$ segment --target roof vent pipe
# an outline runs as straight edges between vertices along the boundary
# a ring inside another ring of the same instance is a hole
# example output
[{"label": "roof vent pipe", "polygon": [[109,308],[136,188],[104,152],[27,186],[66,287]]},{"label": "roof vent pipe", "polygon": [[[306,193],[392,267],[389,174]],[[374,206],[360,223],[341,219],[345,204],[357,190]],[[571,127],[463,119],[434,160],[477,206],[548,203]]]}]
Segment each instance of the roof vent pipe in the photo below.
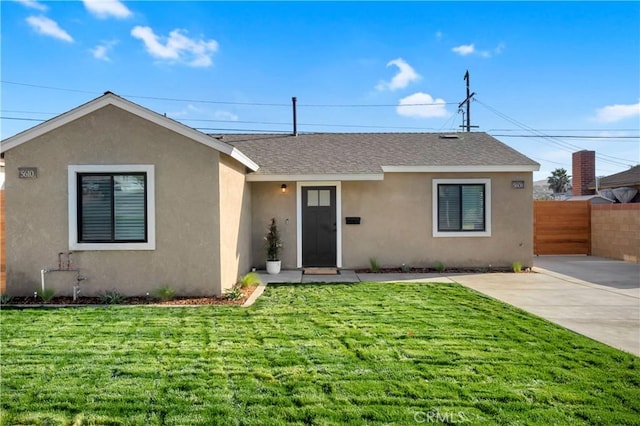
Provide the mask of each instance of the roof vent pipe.
[{"label": "roof vent pipe", "polygon": [[297,128],[297,107],[296,109],[297,98],[292,96],[293,121],[293,136],[297,136],[298,135]]}]

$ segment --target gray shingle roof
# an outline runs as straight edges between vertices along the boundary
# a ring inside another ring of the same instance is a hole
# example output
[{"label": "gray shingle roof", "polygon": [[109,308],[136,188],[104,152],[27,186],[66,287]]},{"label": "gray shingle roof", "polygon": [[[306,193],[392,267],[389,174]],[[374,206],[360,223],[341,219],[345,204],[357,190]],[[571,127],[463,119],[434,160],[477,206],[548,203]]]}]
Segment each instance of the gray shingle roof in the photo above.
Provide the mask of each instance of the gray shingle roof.
[{"label": "gray shingle roof", "polygon": [[539,166],[534,161],[485,133],[472,132],[468,133],[455,133],[456,137],[445,137],[452,134],[438,133],[319,133],[294,135],[253,134],[228,134],[212,136],[239,149],[243,153],[260,165],[256,175],[337,174],[359,174],[382,173],[382,166]]},{"label": "gray shingle roof", "polygon": [[[635,186],[640,185],[640,165],[632,167],[628,170],[604,177],[599,180],[599,189],[610,188],[614,188],[626,186]],[[595,182],[593,182],[589,185],[589,189],[595,189]]]}]

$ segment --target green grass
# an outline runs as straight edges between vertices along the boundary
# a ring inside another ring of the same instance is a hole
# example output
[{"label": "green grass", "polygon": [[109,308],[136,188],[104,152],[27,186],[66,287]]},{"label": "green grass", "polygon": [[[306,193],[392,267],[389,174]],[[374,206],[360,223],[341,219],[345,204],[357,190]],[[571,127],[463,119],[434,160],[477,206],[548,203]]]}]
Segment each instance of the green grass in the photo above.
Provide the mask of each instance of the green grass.
[{"label": "green grass", "polygon": [[279,425],[292,424],[349,424],[358,425],[459,423],[474,424],[637,424],[640,420],[640,359],[578,335],[456,285],[432,284],[272,285],[252,308],[213,306],[193,308],[127,307],[1,310],[1,424]]}]

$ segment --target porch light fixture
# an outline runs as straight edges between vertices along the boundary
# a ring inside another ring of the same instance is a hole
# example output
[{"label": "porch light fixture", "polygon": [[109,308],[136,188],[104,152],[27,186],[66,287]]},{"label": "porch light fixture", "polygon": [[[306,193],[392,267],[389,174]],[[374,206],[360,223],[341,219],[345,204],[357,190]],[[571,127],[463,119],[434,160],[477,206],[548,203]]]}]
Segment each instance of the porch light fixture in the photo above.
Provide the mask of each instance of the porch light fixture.
[{"label": "porch light fixture", "polygon": [[281,191],[282,193],[286,193],[287,186],[286,184],[282,184],[281,187]]}]

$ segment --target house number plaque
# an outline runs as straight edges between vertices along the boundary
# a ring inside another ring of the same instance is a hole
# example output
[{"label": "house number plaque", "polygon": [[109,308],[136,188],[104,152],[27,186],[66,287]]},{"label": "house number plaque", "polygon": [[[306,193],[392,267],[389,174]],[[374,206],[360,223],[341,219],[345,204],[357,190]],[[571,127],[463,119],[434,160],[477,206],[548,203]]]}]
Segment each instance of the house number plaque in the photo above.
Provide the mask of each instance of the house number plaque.
[{"label": "house number plaque", "polygon": [[18,177],[22,179],[33,179],[37,178],[37,168],[35,167],[19,167],[18,170]]},{"label": "house number plaque", "polygon": [[512,188],[517,189],[523,189],[525,186],[525,182],[521,180],[516,180],[512,181]]}]

